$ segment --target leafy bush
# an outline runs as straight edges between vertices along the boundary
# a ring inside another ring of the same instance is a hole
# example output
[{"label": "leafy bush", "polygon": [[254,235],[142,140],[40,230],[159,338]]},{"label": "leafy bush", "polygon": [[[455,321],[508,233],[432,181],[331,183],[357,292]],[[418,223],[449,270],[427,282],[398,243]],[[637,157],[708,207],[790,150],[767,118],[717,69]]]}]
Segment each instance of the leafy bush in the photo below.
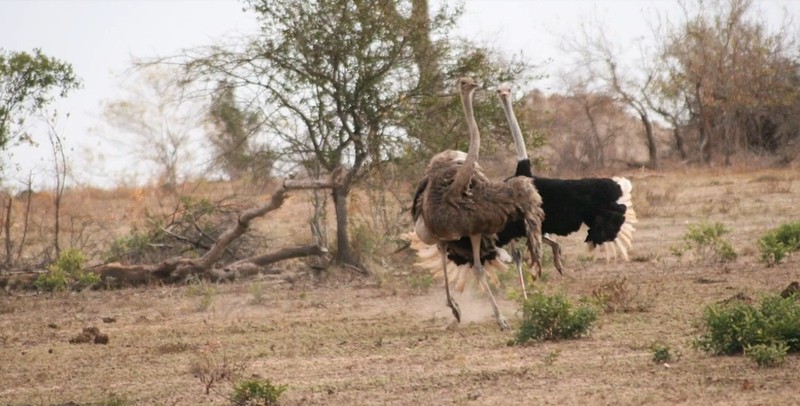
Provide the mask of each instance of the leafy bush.
[{"label": "leafy bush", "polygon": [[104,260],[107,262],[120,261],[126,263],[132,263],[145,262],[149,260],[146,253],[152,249],[152,245],[158,243],[161,233],[153,234],[133,228],[129,235],[123,236],[118,238],[113,241],[108,253],[106,253]]},{"label": "leafy bush", "polygon": [[34,284],[37,289],[45,291],[54,291],[68,289],[68,288],[79,289],[89,287],[100,282],[100,276],[94,273],[83,272],[82,267],[86,259],[83,253],[79,250],[71,248],[62,251],[57,260],[48,266],[48,271],[37,278]]},{"label": "leafy bush", "polygon": [[586,334],[597,317],[597,310],[590,305],[585,304],[575,308],[565,296],[559,294],[550,296],[540,292],[534,292],[522,305],[522,323],[517,331],[516,343],[520,344],[533,340],[555,340],[576,338]]},{"label": "leafy bush", "polygon": [[729,262],[736,259],[737,255],[730,243],[723,237],[731,231],[721,223],[717,222],[712,224],[705,222],[690,225],[687,232],[683,237],[683,244],[677,247],[673,247],[672,251],[674,255],[681,256],[684,252],[689,250],[693,251],[695,258],[716,262]]},{"label": "leafy bush", "polygon": [[786,343],[781,342],[770,344],[760,344],[749,346],[745,349],[745,354],[752,359],[761,367],[775,367],[783,364],[786,355],[789,349]]},{"label": "leafy bush", "polygon": [[279,397],[286,391],[288,385],[274,385],[267,379],[262,380],[247,380],[239,382],[235,385],[233,394],[231,399],[234,404],[242,406],[258,405],[269,406],[278,404]]},{"label": "leafy bush", "polygon": [[41,291],[57,291],[66,289],[68,286],[68,276],[61,268],[51,267],[46,273],[39,275],[34,282],[34,286]]},{"label": "leafy bush", "polygon": [[771,230],[760,238],[757,243],[759,251],[761,252],[761,260],[769,266],[772,266],[778,263],[788,254],[795,251],[800,250],[800,222],[786,223],[775,229]]},{"label": "leafy bush", "polygon": [[776,296],[762,298],[761,303],[753,304],[743,301],[732,301],[728,303],[713,304],[705,308],[701,327],[703,331],[700,337],[695,341],[695,345],[701,349],[714,354],[721,354],[725,355],[743,353],[746,348],[758,345],[773,345],[786,344],[788,353],[800,351],[800,303],[792,297],[784,298]]},{"label": "leafy bush", "polygon": [[672,361],[673,357],[670,347],[664,344],[660,343],[654,343],[651,348],[653,353],[652,358],[653,362],[663,364]]}]

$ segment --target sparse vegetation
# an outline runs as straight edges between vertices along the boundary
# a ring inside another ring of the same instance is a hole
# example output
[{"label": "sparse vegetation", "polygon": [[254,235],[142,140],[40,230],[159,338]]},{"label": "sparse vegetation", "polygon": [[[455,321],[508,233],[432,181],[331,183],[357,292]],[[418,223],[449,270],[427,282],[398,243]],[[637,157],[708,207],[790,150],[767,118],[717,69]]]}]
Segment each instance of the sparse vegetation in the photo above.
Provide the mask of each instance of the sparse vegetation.
[{"label": "sparse vegetation", "polygon": [[[766,296],[758,303],[751,303],[741,300],[734,300],[710,305],[704,309],[701,328],[701,335],[695,342],[697,347],[710,353],[720,355],[741,354],[748,348],[758,345],[767,345],[774,346],[782,343],[786,345],[788,353],[800,351],[800,303],[792,297],[784,298],[777,296]],[[757,350],[763,353],[767,350]]]},{"label": "sparse vegetation", "polygon": [[265,289],[263,283],[254,283],[250,285],[250,291],[252,298],[250,303],[257,305],[263,304],[265,299]]},{"label": "sparse vegetation", "polygon": [[652,305],[645,296],[642,296],[637,288],[634,290],[628,282],[627,277],[622,277],[602,284],[592,290],[592,301],[595,303],[607,313],[616,313],[643,312],[648,310]]},{"label": "sparse vegetation", "polygon": [[132,403],[130,401],[126,396],[114,393],[111,393],[104,399],[100,402],[100,406],[126,406]]},{"label": "sparse vegetation", "polygon": [[67,289],[81,289],[93,286],[99,283],[100,279],[99,275],[89,272],[84,272],[82,268],[86,258],[82,252],[74,248],[70,248],[61,252],[58,259],[49,266],[47,272],[39,276],[34,283],[35,287],[39,290],[46,291],[55,291]]},{"label": "sparse vegetation", "polygon": [[673,359],[673,355],[671,349],[668,345],[659,342],[655,342],[651,347],[652,353],[652,358],[653,362],[661,364],[671,362]]},{"label": "sparse vegetation", "polygon": [[748,357],[756,362],[759,367],[777,367],[784,363],[786,355],[789,349],[788,345],[784,342],[775,342],[777,343],[765,344],[758,344],[749,346],[745,348],[745,353]]},{"label": "sparse vegetation", "polygon": [[769,266],[773,266],[781,262],[787,255],[800,249],[800,222],[790,222],[782,225],[775,229],[771,230],[758,239],[757,243],[761,256],[761,261],[765,263]]},{"label": "sparse vegetation", "polygon": [[187,296],[200,298],[197,307],[197,311],[207,311],[213,303],[216,292],[215,286],[197,277],[191,277],[187,282]]},{"label": "sparse vegetation", "polygon": [[190,373],[202,383],[206,395],[210,394],[212,390],[219,391],[216,387],[219,384],[225,382],[231,383],[239,379],[244,372],[245,368],[245,363],[232,357],[228,356],[224,349],[221,348],[222,344],[218,342],[208,343],[196,352],[196,358],[190,367]]},{"label": "sparse vegetation", "polygon": [[287,385],[275,385],[271,383],[269,379],[248,379],[236,383],[234,387],[231,399],[234,404],[238,406],[271,406],[279,404],[279,398],[285,392],[288,387]]},{"label": "sparse vegetation", "polygon": [[730,262],[736,259],[737,255],[730,243],[724,236],[732,231],[721,223],[717,222],[714,223],[702,222],[701,223],[690,225],[687,231],[682,238],[683,244],[672,247],[673,254],[677,256],[681,256],[687,251],[691,251],[695,259],[700,262]]},{"label": "sparse vegetation", "polygon": [[433,276],[426,272],[424,273],[414,273],[409,277],[408,281],[410,288],[418,292],[422,293],[426,293],[433,287],[435,280]]},{"label": "sparse vegetation", "polygon": [[550,366],[554,364],[560,355],[561,353],[559,350],[555,350],[550,352],[543,358],[543,363],[548,366]]},{"label": "sparse vegetation", "polygon": [[522,302],[522,321],[516,335],[516,344],[523,344],[530,341],[571,339],[580,337],[587,334],[593,323],[597,318],[597,311],[591,305],[583,304],[576,307],[562,294],[549,295],[536,290],[527,300]]}]

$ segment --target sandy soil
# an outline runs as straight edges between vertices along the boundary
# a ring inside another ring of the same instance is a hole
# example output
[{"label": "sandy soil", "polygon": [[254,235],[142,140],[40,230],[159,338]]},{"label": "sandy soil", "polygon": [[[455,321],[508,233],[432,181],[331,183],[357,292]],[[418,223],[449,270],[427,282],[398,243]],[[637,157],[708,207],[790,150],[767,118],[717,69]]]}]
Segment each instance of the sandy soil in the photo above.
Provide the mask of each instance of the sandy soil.
[{"label": "sandy soil", "polygon": [[[607,282],[623,282],[646,311],[602,315],[586,339],[508,346],[515,333],[497,329],[485,296],[471,291],[457,296],[466,320],[455,326],[439,282],[428,289],[413,288],[406,269],[377,281],[340,278],[319,282],[302,273],[284,274],[248,283],[33,295],[19,292],[0,294],[0,404],[102,404],[112,399],[125,399],[124,404],[226,404],[232,386],[225,380],[214,385],[207,396],[198,371],[229,369],[243,377],[257,376],[288,385],[282,404],[615,404],[799,404],[800,357],[792,354],[780,368],[759,368],[745,356],[713,357],[692,348],[703,306],[742,292],[751,297],[782,290],[789,282],[800,279],[800,255],[770,269],[759,262],[755,240],[768,229],[797,218],[796,202],[800,196],[800,175],[790,171],[727,172],[687,171],[661,175],[629,174],[635,183],[635,204],[640,218],[631,263],[591,261],[581,243],[583,234],[562,239],[568,270],[563,278],[548,267],[549,279],[536,283],[547,292],[562,292],[576,300]],[[706,263],[690,256],[679,258],[671,253],[690,224],[704,219],[722,222],[731,229],[730,239],[740,258],[729,264]],[[90,325],[109,335],[109,344],[72,344],[68,341]],[[653,363],[651,345],[657,341],[670,347],[678,358],[667,365]],[[501,291],[500,304],[514,326],[519,323],[518,304]]]}]

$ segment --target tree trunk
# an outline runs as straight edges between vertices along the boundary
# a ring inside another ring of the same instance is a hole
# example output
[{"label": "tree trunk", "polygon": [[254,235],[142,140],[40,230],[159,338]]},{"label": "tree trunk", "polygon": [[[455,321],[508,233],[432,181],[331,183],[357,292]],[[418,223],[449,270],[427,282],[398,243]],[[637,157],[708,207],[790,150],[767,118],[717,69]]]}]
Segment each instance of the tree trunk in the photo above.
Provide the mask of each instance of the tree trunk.
[{"label": "tree trunk", "polygon": [[701,84],[696,84],[696,96],[700,113],[701,123],[700,129],[701,137],[700,149],[702,160],[707,165],[711,163],[712,155],[712,133],[708,109],[704,102],[701,91]]},{"label": "tree trunk", "polygon": [[681,129],[677,122],[673,122],[673,135],[675,139],[676,146],[680,155],[681,159],[685,161],[688,157]]},{"label": "tree trunk", "polygon": [[349,243],[349,239],[347,226],[349,222],[347,208],[347,197],[349,193],[349,188],[343,185],[339,185],[333,188],[332,193],[336,218],[337,251],[336,258],[341,263],[352,267],[362,273],[367,273],[365,269],[358,259]]},{"label": "tree trunk", "polygon": [[639,114],[644,127],[647,141],[649,160],[648,167],[652,169],[657,169],[659,165],[657,146],[652,124],[646,111]]},{"label": "tree trunk", "polygon": [[434,52],[434,48],[430,36],[430,17],[429,13],[428,0],[412,0],[411,20],[416,24],[417,34],[415,40],[411,42],[413,50],[415,62],[419,70],[419,79],[420,87],[433,92],[437,92],[442,90],[442,75],[439,66],[438,56]]}]

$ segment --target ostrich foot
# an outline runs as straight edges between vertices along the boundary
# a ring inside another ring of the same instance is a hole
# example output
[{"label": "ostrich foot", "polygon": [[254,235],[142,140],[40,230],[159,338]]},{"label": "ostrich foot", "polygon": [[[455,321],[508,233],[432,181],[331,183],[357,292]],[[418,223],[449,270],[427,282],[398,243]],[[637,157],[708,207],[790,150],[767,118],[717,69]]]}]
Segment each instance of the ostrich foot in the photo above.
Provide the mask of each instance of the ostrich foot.
[{"label": "ostrich foot", "polygon": [[510,325],[507,321],[503,316],[498,316],[497,321],[500,327],[501,331],[504,331],[512,329]]},{"label": "ostrich foot", "polygon": [[452,309],[452,312],[454,316],[458,323],[460,323],[461,319],[461,312],[459,307],[455,300],[451,297],[448,297],[448,301],[447,305]]}]

